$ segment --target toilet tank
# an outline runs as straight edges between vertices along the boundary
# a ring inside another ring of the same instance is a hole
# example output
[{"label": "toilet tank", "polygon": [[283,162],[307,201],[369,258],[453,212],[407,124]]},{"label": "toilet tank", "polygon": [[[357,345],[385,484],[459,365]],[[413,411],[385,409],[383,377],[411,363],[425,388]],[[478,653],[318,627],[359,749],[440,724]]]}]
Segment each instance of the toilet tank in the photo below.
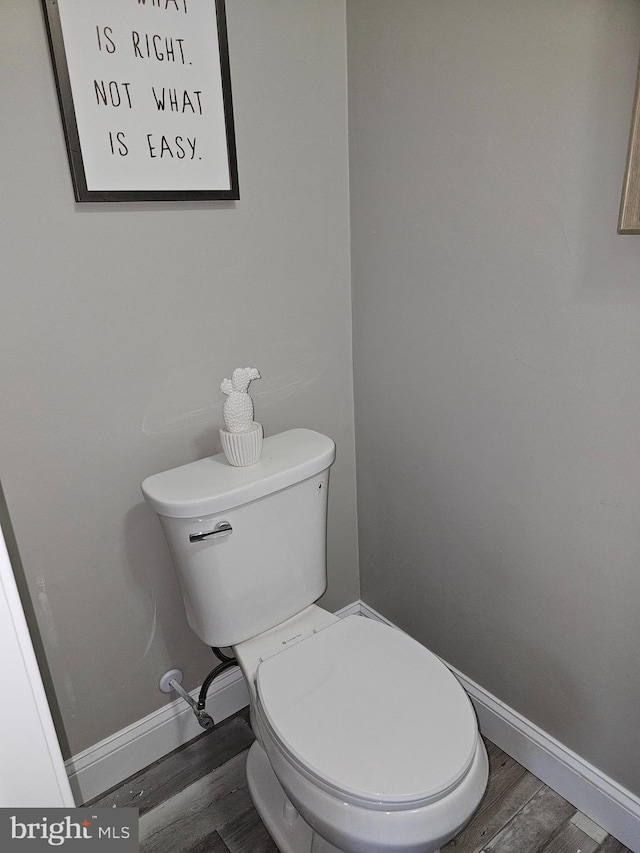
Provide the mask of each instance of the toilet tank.
[{"label": "toilet tank", "polygon": [[260,462],[248,467],[232,467],[222,453],[146,478],[141,487],[146,501],[158,515],[172,555],[182,593],[188,624],[208,646],[225,647],[240,643],[297,614],[320,597],[326,588],[326,523],[329,468],[335,457],[334,441],[312,430],[295,429],[265,438]]}]

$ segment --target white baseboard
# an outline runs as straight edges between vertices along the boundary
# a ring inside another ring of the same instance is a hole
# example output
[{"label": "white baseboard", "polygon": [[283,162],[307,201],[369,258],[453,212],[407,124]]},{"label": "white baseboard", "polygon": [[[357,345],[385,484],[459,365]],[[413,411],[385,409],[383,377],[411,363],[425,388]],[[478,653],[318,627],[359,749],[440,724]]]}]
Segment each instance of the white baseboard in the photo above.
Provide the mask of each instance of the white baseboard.
[{"label": "white baseboard", "polygon": [[[190,707],[182,698],[171,703],[69,759],[66,764],[70,784],[77,804],[88,802],[128,778],[203,732]],[[249,705],[249,697],[244,678],[237,668],[221,673],[209,688],[207,700],[207,711],[217,723]],[[336,612],[339,617],[360,613],[360,602],[356,601]],[[198,688],[189,694],[197,700],[199,692]]]},{"label": "white baseboard", "polygon": [[[443,661],[456,676],[470,697],[477,713],[480,729],[483,734],[537,777],[584,813],[635,853],[640,853],[640,799],[515,711],[453,667]],[[365,616],[393,625],[390,621],[363,602],[359,611]]]},{"label": "white baseboard", "polygon": [[362,609],[363,605],[361,601],[357,600],[351,604],[345,606],[339,610],[335,611],[335,615],[341,618],[352,615],[359,615],[362,613]]}]

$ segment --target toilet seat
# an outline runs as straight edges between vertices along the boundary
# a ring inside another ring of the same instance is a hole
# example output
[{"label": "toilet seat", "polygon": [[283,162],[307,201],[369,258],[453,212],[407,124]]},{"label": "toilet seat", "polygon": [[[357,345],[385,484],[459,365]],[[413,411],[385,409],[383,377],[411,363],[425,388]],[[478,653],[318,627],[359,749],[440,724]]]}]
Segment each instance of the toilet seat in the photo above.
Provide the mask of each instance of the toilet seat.
[{"label": "toilet seat", "polygon": [[469,771],[477,751],[478,730],[471,702],[455,678],[436,656],[401,631],[358,615],[340,620],[261,662],[256,672],[257,712],[269,736],[291,764],[317,786],[342,800],[371,809],[390,811],[420,808],[443,798],[460,784]]}]

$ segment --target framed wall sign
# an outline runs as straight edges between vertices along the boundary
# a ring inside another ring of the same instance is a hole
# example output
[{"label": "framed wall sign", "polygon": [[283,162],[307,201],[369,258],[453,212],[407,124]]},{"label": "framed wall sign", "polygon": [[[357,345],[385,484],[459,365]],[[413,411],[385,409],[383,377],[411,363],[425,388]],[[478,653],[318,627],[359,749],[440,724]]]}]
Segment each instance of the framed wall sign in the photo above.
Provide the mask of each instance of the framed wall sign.
[{"label": "framed wall sign", "polygon": [[640,94],[640,65],[637,78],[625,174],[618,225],[618,234],[640,234],[640,108],[639,104]]},{"label": "framed wall sign", "polygon": [[239,194],[224,0],[42,0],[45,14],[75,196],[78,202],[127,201],[234,200]]}]

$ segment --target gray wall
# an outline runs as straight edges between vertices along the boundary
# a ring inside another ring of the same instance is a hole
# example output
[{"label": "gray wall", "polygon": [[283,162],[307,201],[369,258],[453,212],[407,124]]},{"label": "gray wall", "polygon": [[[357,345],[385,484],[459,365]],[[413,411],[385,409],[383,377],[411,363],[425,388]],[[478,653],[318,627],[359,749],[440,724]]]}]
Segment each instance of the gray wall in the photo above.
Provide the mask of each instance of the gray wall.
[{"label": "gray wall", "polygon": [[362,597],[476,681],[631,790],[640,794],[639,682],[640,603],[640,237],[615,235],[640,40],[640,4],[632,0],[456,0],[348,0],[355,386]]},{"label": "gray wall", "polygon": [[168,700],[157,688],[158,677],[171,666],[182,667],[187,688],[196,686],[212,666],[212,654],[187,628],[171,564],[157,520],[142,502],[138,484],[147,475],[218,451],[222,401],[219,383],[238,364],[259,366],[263,379],[252,386],[257,416],[269,434],[294,426],[308,426],[331,434],[339,446],[331,484],[328,609],[335,609],[358,598],[351,348],[345,28],[344,0],[232,0],[227,9],[241,194],[238,204],[75,205],[39,0],[0,0],[1,223],[2,283],[0,290],[0,474],[55,688],[70,751],[75,753],[144,716]]},{"label": "gray wall", "polygon": [[[634,0],[438,1],[348,0],[353,279],[363,597],[474,679],[636,793],[640,793],[640,748],[630,734],[637,726],[640,575],[640,490],[637,374],[640,367],[640,238],[615,235],[640,33],[640,6]],[[328,609],[358,598],[353,438],[344,0],[234,0],[227,5],[242,200],[238,204],[74,205],[39,1],[0,0],[2,286],[0,290],[0,473],[71,752],[77,752],[162,705],[156,679],[170,666],[182,666],[190,688],[210,669],[210,654],[186,627],[168,554],[156,520],[140,500],[139,481],[148,474],[219,450],[220,379],[238,364],[257,364],[265,377],[254,385],[257,415],[269,434],[298,424],[324,430],[339,443],[331,490]]]}]

